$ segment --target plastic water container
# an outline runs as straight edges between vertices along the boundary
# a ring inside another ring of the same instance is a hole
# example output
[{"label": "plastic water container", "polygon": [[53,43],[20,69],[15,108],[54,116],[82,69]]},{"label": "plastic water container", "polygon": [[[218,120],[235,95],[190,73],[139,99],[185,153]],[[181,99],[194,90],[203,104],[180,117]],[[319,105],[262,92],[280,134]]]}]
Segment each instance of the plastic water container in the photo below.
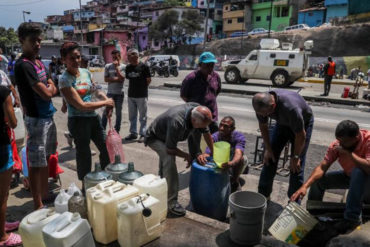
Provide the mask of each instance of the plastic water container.
[{"label": "plastic water container", "polygon": [[18,107],[16,107],[15,106],[14,111],[17,121],[17,126],[14,130],[15,135],[15,139],[18,141],[21,141],[25,139],[26,135],[25,127],[24,123],[22,110]]},{"label": "plastic water container", "polygon": [[112,186],[108,187],[102,191],[98,190],[94,191],[89,191],[87,199],[88,199],[90,206],[89,205],[90,211],[88,215],[90,223],[93,229],[93,233],[96,240],[101,243],[106,244],[117,240],[117,205],[134,197],[138,195],[138,189],[130,185],[126,185],[119,182],[117,182]]},{"label": "plastic water container", "polygon": [[68,202],[71,196],[67,193],[66,193],[64,189],[62,189],[56,198],[54,202],[55,211],[58,213],[63,213],[68,211]]},{"label": "plastic water container", "polygon": [[263,229],[264,223],[264,217],[267,204],[266,198],[262,195],[258,193],[249,191],[239,191],[231,194],[229,198],[230,212],[230,236],[232,241],[238,244],[245,246],[253,246],[260,243],[262,236]]},{"label": "plastic water container", "polygon": [[[88,219],[91,219],[92,219],[92,212],[91,205],[92,199],[96,194],[100,193],[105,189],[114,185],[116,182],[112,180],[107,180],[109,181],[103,182],[97,185],[86,190],[86,199],[87,209]],[[89,220],[89,221],[91,225],[91,221]]]},{"label": "plastic water container", "polygon": [[47,224],[42,230],[44,242],[47,247],[95,247],[95,243],[92,235],[89,223],[86,219],[82,219],[78,213],[65,212]]},{"label": "plastic water container", "polygon": [[226,217],[228,208],[228,200],[230,192],[230,186],[229,175],[226,169],[218,169],[213,162],[209,162],[206,166],[201,166],[195,160],[192,164],[189,187],[190,193],[190,197],[192,204],[193,210],[197,213],[201,214],[208,217],[223,221]]},{"label": "plastic water container", "polygon": [[350,90],[350,87],[344,87],[342,95],[342,98],[348,98]]},{"label": "plastic water container", "polygon": [[54,210],[48,209],[42,209],[35,211],[28,215],[23,218],[20,224],[19,229],[19,233],[22,239],[24,247],[45,247],[42,234],[42,230],[44,226],[59,216],[60,214],[55,212]]},{"label": "plastic water container", "polygon": [[28,173],[27,158],[27,151],[26,147],[27,146],[23,147],[21,151],[22,159],[22,172],[24,177],[28,177]]},{"label": "plastic water container", "polygon": [[230,158],[230,144],[227,142],[222,141],[214,143],[214,148],[213,159],[219,168],[221,168],[223,163],[228,162]]},{"label": "plastic water container", "polygon": [[160,222],[160,213],[161,209],[160,202],[155,198],[146,194],[142,194],[118,205],[117,208],[118,236],[118,241],[120,246],[139,247],[159,237],[163,231],[163,227]]},{"label": "plastic water container", "polygon": [[277,49],[280,45],[280,43],[278,39],[261,39],[260,44],[261,49]]},{"label": "plastic water container", "polygon": [[161,222],[165,220],[167,215],[168,203],[167,204],[168,198],[167,193],[168,189],[166,179],[152,174],[147,174],[135,180],[133,184],[134,187],[138,188],[139,192],[139,194],[146,193],[147,193],[156,198],[159,200],[161,210],[160,211],[160,216]]},{"label": "plastic water container", "polygon": [[301,206],[294,202],[290,202],[286,207],[281,214],[270,227],[269,231],[275,238],[286,242],[290,244],[296,244],[307,235],[318,222],[318,221],[305,210]]},{"label": "plastic water container", "polygon": [[81,190],[77,187],[75,183],[71,183],[69,187],[68,188],[67,192],[69,196],[72,196],[76,193],[74,192],[78,192],[80,196],[81,194],[82,196],[82,194]]}]

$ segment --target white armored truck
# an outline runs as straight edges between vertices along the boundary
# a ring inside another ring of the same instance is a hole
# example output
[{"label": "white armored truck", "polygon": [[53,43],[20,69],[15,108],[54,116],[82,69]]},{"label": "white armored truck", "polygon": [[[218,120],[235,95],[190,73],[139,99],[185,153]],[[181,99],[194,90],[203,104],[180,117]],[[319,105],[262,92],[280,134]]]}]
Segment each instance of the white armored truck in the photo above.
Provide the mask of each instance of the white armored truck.
[{"label": "white armored truck", "polygon": [[281,48],[278,39],[262,39],[260,42],[261,49],[251,51],[247,56],[247,57],[241,60],[232,60],[223,62],[222,67],[225,72],[224,76],[227,83],[240,83],[245,82],[249,79],[258,79],[271,80],[274,86],[281,87],[287,87],[299,78],[303,77],[308,66],[309,56],[313,47],[313,40],[304,41],[304,48],[292,49],[292,43],[282,43]]}]

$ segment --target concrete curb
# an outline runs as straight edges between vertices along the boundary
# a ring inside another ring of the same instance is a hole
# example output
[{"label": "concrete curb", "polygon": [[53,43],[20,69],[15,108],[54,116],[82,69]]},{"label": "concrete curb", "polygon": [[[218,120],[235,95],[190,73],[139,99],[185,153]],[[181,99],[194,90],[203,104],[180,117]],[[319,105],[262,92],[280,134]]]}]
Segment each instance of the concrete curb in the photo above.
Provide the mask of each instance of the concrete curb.
[{"label": "concrete curb", "polygon": [[[314,79],[311,78],[306,80],[303,78],[300,79],[296,81],[298,82],[305,83],[314,83],[323,84],[325,80],[320,78]],[[333,79],[332,84],[337,85],[353,86],[355,81],[351,82],[347,81],[340,81],[334,80]],[[364,81],[364,86],[368,86],[368,82]]]},{"label": "concrete curb", "polygon": [[[302,97],[307,100],[309,101],[322,102],[326,102],[336,104],[349,105],[353,106],[358,105],[363,105],[370,106],[370,101],[360,100],[349,99],[337,98],[322,97],[305,95],[301,93]],[[246,95],[253,95],[261,91],[245,89],[241,90],[242,89],[237,89],[227,88],[223,87],[222,92],[226,93],[230,93]],[[164,87],[173,88],[180,88],[181,86],[180,84],[170,83],[164,83]]]}]

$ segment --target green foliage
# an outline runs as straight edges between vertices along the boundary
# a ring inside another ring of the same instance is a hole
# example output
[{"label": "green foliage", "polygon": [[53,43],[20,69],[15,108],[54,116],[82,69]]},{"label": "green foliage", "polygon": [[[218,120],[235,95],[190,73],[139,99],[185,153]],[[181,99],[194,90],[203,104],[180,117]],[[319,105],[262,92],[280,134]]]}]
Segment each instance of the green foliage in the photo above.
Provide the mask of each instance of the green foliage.
[{"label": "green foliage", "polygon": [[170,40],[172,43],[172,38],[176,36],[176,40],[180,40],[185,41],[189,37],[202,30],[201,24],[204,20],[204,18],[198,11],[194,10],[188,10],[183,12],[182,17],[180,22],[179,19],[179,15],[177,11],[173,10],[168,10],[161,15],[149,28],[149,37],[156,40],[161,41]]},{"label": "green foliage", "polygon": [[18,38],[16,33],[14,29],[12,28],[7,29],[3,27],[0,27],[0,46],[4,51],[6,47],[7,47],[18,44]]}]

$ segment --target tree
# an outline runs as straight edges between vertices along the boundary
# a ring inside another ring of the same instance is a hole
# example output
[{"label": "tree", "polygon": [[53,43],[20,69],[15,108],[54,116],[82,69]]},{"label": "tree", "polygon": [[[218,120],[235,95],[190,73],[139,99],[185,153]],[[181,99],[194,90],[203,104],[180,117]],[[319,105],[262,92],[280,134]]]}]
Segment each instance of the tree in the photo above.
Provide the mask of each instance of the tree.
[{"label": "tree", "polygon": [[171,43],[174,40],[172,40],[174,33],[175,28],[179,22],[179,14],[177,11],[173,10],[166,10],[149,28],[149,37],[156,40],[161,41],[165,41],[169,39]]},{"label": "tree", "polygon": [[191,37],[196,33],[202,31],[202,28],[201,23],[205,22],[204,21],[204,18],[198,11],[194,10],[189,10],[182,13],[182,20],[180,23],[180,27],[181,25],[184,30],[184,38],[190,38],[190,42],[191,41]]},{"label": "tree", "polygon": [[17,35],[14,29],[12,28],[7,29],[3,27],[0,27],[0,48],[2,48],[5,52],[6,48],[11,46],[16,45],[19,43]]}]

